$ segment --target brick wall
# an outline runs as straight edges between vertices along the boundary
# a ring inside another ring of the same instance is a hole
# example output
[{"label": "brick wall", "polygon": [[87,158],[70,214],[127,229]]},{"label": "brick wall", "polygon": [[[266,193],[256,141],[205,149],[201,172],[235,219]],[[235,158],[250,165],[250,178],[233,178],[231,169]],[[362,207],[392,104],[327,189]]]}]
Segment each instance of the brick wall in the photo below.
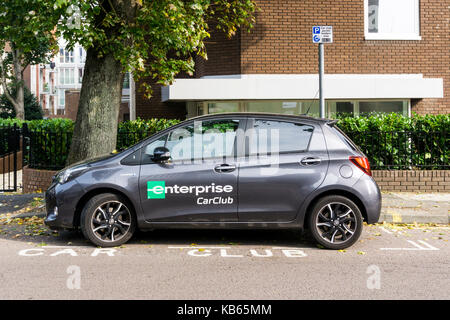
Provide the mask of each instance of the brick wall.
[{"label": "brick wall", "polygon": [[65,93],[65,117],[73,120],[74,122],[76,119],[77,113],[79,100],[80,96],[80,90],[66,90]]},{"label": "brick wall", "polygon": [[[80,90],[77,89],[65,90],[65,110],[64,115],[60,116],[52,116],[49,118],[58,118],[60,117],[72,119],[75,122],[77,114],[80,95]],[[129,120],[129,108],[128,103],[124,102],[120,104],[118,121],[120,122],[124,120],[125,113]]]},{"label": "brick wall", "polygon": [[28,193],[35,192],[39,190],[44,191],[50,186],[52,179],[53,175],[55,175],[57,171],[32,169],[27,166],[24,166],[22,175],[23,191],[24,193]]},{"label": "brick wall", "polygon": [[[215,31],[214,24],[210,24],[211,39],[207,39],[208,60],[196,59],[196,78],[212,75],[249,74],[314,74],[318,72],[317,59],[317,45],[313,45],[311,39],[311,26],[316,25],[333,25],[334,44],[325,45],[325,72],[331,74],[423,74],[425,78],[444,78],[444,99],[417,99],[412,101],[412,110],[422,114],[450,113],[450,64],[449,60],[450,44],[449,37],[450,31],[448,2],[440,0],[420,0],[420,27],[422,40],[364,40],[364,0],[329,1],[307,0],[255,0],[259,10],[256,15],[256,24],[250,33],[242,30],[229,40],[222,32]],[[180,117],[183,113],[183,104],[174,110],[160,100],[160,85],[154,85],[154,96],[149,100],[138,95],[136,105],[137,115],[145,118],[152,117]]]},{"label": "brick wall", "polygon": [[249,33],[241,32],[241,70],[242,74],[267,73],[317,73],[317,46],[311,43],[311,26],[316,25],[333,25],[334,44],[325,45],[325,73],[360,73],[364,74],[383,73],[389,74],[398,73],[421,73],[426,77],[444,78],[444,98],[417,100],[413,105],[413,110],[422,113],[450,113],[450,107],[450,43],[449,39],[450,29],[449,25],[450,13],[447,1],[437,0],[420,0],[420,25],[422,41],[364,40],[364,0],[328,1],[306,0],[255,0],[260,10],[258,14],[255,28]]},{"label": "brick wall", "polygon": [[144,92],[139,87],[139,83],[136,84],[136,117],[146,119],[153,118],[186,119],[186,111],[185,102],[173,102],[165,103],[161,102],[161,85],[157,84],[154,80],[148,78],[143,81],[145,81],[152,86],[153,92],[151,98],[147,98]]},{"label": "brick wall", "polygon": [[198,78],[209,75],[235,75],[241,73],[241,60],[240,47],[241,39],[239,30],[234,36],[230,38],[223,32],[216,29],[216,24],[212,22],[213,23],[209,23],[211,37],[205,40],[205,44],[207,52],[208,59],[206,60],[199,56],[196,57],[195,77]]},{"label": "brick wall", "polygon": [[[450,170],[424,170],[420,171],[406,170],[373,170],[372,173],[374,178],[382,191],[409,192],[446,192],[450,193]],[[50,186],[53,176],[58,171],[30,169],[27,165],[23,169],[23,192],[26,193],[34,192],[38,190],[44,191]]]},{"label": "brick wall", "polygon": [[[8,155],[0,158],[0,174],[6,173],[15,171],[14,170],[14,155],[15,154],[11,153]],[[18,151],[16,154],[16,162],[17,170],[21,170],[22,166],[22,157],[23,159],[22,151]]]},{"label": "brick wall", "polygon": [[373,170],[372,173],[374,178],[382,191],[417,192],[450,192],[450,170],[420,170],[422,171],[414,170]]}]

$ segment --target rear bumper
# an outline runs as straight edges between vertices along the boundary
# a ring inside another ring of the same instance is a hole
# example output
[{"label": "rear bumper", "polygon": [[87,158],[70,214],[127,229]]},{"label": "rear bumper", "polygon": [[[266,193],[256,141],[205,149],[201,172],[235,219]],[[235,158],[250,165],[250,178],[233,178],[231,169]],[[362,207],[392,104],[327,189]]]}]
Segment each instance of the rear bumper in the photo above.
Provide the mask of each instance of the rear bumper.
[{"label": "rear bumper", "polygon": [[365,174],[353,185],[354,190],[359,194],[358,196],[364,205],[367,217],[366,222],[369,224],[373,224],[378,222],[381,214],[382,199],[380,190],[377,184],[373,178]]}]

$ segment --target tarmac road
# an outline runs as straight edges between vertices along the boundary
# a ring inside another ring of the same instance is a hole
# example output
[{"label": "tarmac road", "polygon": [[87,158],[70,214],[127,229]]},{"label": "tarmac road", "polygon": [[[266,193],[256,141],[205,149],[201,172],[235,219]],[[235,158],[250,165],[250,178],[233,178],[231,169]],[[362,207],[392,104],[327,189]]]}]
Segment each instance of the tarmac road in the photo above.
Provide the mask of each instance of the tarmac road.
[{"label": "tarmac road", "polygon": [[0,236],[0,299],[450,299],[450,227],[391,228],[391,225],[366,226],[360,241],[344,252],[320,249],[308,238],[300,237],[296,232],[266,231],[157,231],[139,234],[122,248],[100,249],[87,244],[80,234],[66,232],[44,243],[38,238],[34,240]]}]

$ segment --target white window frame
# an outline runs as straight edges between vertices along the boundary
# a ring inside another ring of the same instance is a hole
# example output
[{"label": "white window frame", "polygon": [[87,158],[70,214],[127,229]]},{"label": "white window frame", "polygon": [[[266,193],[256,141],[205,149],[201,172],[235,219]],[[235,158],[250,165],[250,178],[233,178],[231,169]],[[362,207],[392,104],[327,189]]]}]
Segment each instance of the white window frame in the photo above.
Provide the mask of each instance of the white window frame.
[{"label": "white window frame", "polygon": [[[74,85],[78,83],[78,80],[75,79],[75,68],[67,68],[63,67],[65,68],[59,68],[58,72],[59,82],[60,85]],[[72,81],[70,82],[66,82],[66,73],[69,73],[68,76]],[[72,78],[70,77],[70,73],[72,72]],[[78,74],[76,76],[78,79]]]},{"label": "white window frame", "polygon": [[83,47],[79,46],[81,47],[78,47],[79,61],[80,64],[84,64],[86,60],[86,52]]},{"label": "white window frame", "polygon": [[420,0],[414,0],[414,6],[416,10],[415,19],[415,23],[417,31],[417,34],[407,33],[369,33],[368,30],[369,23],[368,18],[368,0],[364,0],[364,31],[366,40],[421,40],[420,31],[421,30],[420,25]]},{"label": "white window frame", "polygon": [[[59,55],[59,63],[62,64],[74,64],[75,62],[75,55],[74,50],[70,50],[70,51],[65,48],[60,48]],[[66,53],[68,53],[69,54],[68,59],[69,61],[66,61]],[[71,59],[73,61],[70,61]],[[62,49],[62,54],[61,52]],[[62,59],[63,61],[60,60]]]},{"label": "white window frame", "polygon": [[[58,96],[57,110],[58,109],[64,109],[65,107],[65,90],[67,89],[61,88],[63,89],[59,89]],[[61,104],[61,100],[63,100],[64,104]]]}]

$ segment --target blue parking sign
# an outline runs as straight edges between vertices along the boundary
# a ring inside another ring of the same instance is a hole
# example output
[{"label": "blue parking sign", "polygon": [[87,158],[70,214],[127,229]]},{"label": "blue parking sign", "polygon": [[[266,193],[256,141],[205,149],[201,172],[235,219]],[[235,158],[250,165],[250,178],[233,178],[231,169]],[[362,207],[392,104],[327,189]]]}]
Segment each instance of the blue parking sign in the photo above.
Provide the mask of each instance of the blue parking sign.
[{"label": "blue parking sign", "polygon": [[331,26],[312,26],[312,42],[315,43],[332,43],[333,41],[333,27]]}]

